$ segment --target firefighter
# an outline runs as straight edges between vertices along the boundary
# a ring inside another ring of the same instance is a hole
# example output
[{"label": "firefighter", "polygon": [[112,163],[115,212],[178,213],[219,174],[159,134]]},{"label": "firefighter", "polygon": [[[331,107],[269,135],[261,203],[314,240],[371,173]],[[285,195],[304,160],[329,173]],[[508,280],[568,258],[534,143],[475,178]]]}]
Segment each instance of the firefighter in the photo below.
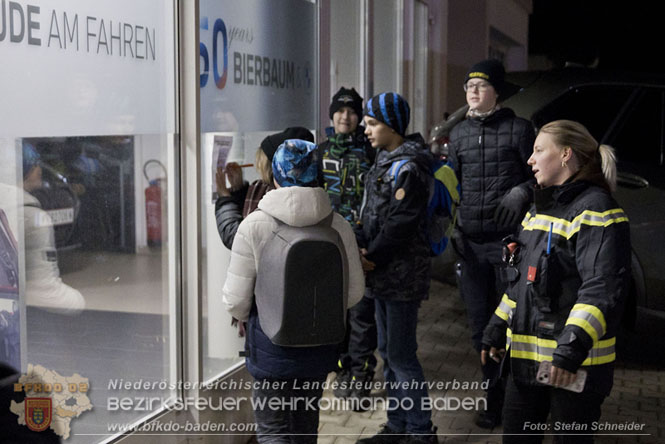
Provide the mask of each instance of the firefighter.
[{"label": "firefighter", "polygon": [[[484,332],[481,362],[500,361],[505,353],[502,370],[508,374],[503,414],[504,442],[542,442],[544,429],[559,434],[554,442],[593,442],[592,424],[600,418],[600,406],[612,387],[616,334],[619,327],[624,301],[629,290],[631,255],[628,217],[611,196],[616,184],[616,161],[612,147],[598,144],[585,127],[576,122],[560,120],[546,124],[539,132],[528,164],[532,169],[537,182],[533,204],[523,220],[519,238],[505,238],[504,257],[509,286]],[[551,369],[544,374],[550,385],[541,384],[536,378],[542,361],[551,361]],[[579,392],[569,390],[570,386],[586,372],[586,379]],[[578,436],[565,435],[564,428],[572,428]],[[544,424],[550,412],[552,424]]]}]

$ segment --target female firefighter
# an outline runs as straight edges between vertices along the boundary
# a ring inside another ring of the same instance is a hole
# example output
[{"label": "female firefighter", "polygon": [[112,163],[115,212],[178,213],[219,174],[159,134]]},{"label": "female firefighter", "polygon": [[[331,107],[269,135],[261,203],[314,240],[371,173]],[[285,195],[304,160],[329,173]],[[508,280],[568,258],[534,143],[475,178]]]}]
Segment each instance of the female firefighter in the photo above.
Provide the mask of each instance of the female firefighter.
[{"label": "female firefighter", "polygon": [[[544,428],[557,435],[555,442],[593,442],[593,423],[600,418],[600,406],[612,388],[615,336],[620,323],[624,300],[629,290],[631,255],[628,218],[610,194],[616,183],[616,160],[612,147],[599,145],[584,126],[574,121],[558,120],[543,126],[535,140],[533,153],[528,160],[538,184],[534,192],[534,203],[522,222],[522,229],[517,239],[505,238],[504,256],[506,277],[511,282],[484,333],[481,360],[493,359],[499,363],[504,354],[503,373],[508,375],[503,416],[504,442],[542,442]],[[544,425],[549,412],[552,416],[550,425]]]}]

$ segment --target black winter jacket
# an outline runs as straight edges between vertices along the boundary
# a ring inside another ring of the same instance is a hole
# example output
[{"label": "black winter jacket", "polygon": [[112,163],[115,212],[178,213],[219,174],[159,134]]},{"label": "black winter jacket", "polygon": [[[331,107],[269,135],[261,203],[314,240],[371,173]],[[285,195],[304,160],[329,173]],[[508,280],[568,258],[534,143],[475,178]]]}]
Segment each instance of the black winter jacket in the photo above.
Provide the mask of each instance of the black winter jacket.
[{"label": "black winter jacket", "polygon": [[238,227],[244,218],[243,214],[247,215],[256,209],[258,203],[262,198],[266,192],[272,189],[272,185],[267,184],[261,180],[257,180],[250,184],[244,182],[243,187],[236,191],[232,191],[230,196],[219,196],[215,204],[215,214],[218,232],[223,243],[231,251],[232,246]]},{"label": "black winter jacket", "polygon": [[485,330],[482,344],[502,348],[506,344],[510,347],[507,356],[513,378],[523,385],[537,385],[536,373],[540,361],[550,360],[558,367],[575,373],[582,365],[588,372],[585,390],[608,396],[611,389],[615,356],[615,336],[619,327],[625,298],[629,291],[631,255],[629,224],[625,213],[604,189],[586,182],[579,181],[535,191],[534,205],[523,220],[518,242],[520,246],[514,263],[519,272],[511,284]]},{"label": "black winter jacket", "polygon": [[[380,148],[374,164],[367,174],[365,185],[364,204],[362,208],[360,224],[356,226],[356,234],[359,246],[367,249],[366,258],[376,263],[376,269],[366,274],[366,285],[370,290],[369,296],[385,299],[406,301],[424,299],[428,295],[430,276],[430,246],[424,235],[424,227],[428,200],[429,170],[433,158],[419,133],[407,137],[404,143],[391,153]],[[396,178],[391,175],[389,171],[393,163],[401,160],[408,160],[399,170]]]},{"label": "black winter jacket", "polygon": [[242,207],[248,187],[246,183],[241,190],[231,193],[231,196],[219,196],[215,203],[215,214],[218,232],[223,243],[230,251],[239,225],[243,221],[242,212]]},{"label": "black winter jacket", "polygon": [[515,186],[521,186],[529,190],[534,183],[531,169],[526,163],[531,154],[535,137],[533,126],[529,121],[515,116],[514,112],[508,108],[501,108],[491,115],[483,119],[474,118],[466,119],[454,127],[450,135],[450,160],[456,172],[461,190],[461,201],[457,215],[458,227],[464,235],[478,241],[498,240],[514,230],[498,227],[493,218],[501,199]]}]

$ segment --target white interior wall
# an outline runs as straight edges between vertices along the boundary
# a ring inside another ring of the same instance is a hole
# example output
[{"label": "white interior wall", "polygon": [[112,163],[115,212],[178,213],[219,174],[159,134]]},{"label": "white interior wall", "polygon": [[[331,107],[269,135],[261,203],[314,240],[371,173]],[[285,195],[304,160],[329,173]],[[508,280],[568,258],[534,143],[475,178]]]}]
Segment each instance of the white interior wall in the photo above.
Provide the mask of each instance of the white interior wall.
[{"label": "white interior wall", "polygon": [[362,2],[357,0],[335,0],[331,11],[330,62],[330,98],[343,86],[347,88],[354,87],[363,96],[360,86],[361,80],[362,35],[361,12]]},{"label": "white interior wall", "polygon": [[400,0],[383,0],[374,3],[372,20],[374,24],[373,29],[373,90],[368,95],[374,95],[391,90],[402,94],[402,79],[398,77],[401,67],[397,64],[401,63],[398,57],[398,40],[399,36],[398,19]]}]

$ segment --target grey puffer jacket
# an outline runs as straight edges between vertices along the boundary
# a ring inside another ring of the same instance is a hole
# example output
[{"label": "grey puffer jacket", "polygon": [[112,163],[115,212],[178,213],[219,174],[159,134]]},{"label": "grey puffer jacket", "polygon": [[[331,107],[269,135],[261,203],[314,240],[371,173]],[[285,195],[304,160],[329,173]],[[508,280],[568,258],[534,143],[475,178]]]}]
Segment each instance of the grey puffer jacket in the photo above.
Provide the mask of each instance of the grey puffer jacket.
[{"label": "grey puffer jacket", "polygon": [[531,170],[527,163],[532,151],[535,138],[534,129],[529,121],[518,117],[510,108],[502,108],[486,118],[472,118],[465,120],[454,127],[450,136],[450,159],[456,172],[461,187],[461,201],[457,215],[458,227],[465,236],[480,241],[490,241],[500,239],[514,231],[498,227],[493,217],[501,200],[512,188],[518,186],[523,187],[531,195],[531,188],[535,182]]},{"label": "grey puffer jacket", "polygon": [[[356,235],[360,246],[367,249],[366,258],[376,264],[376,269],[366,274],[366,282],[370,296],[384,299],[408,301],[426,299],[429,288],[431,259],[429,244],[424,235],[424,227],[428,200],[429,168],[433,159],[420,134],[408,136],[404,143],[391,153],[380,148],[375,163],[366,175],[364,204],[362,209],[360,222],[356,227]],[[391,176],[391,165],[402,160],[406,161],[399,169],[397,177]]]}]

